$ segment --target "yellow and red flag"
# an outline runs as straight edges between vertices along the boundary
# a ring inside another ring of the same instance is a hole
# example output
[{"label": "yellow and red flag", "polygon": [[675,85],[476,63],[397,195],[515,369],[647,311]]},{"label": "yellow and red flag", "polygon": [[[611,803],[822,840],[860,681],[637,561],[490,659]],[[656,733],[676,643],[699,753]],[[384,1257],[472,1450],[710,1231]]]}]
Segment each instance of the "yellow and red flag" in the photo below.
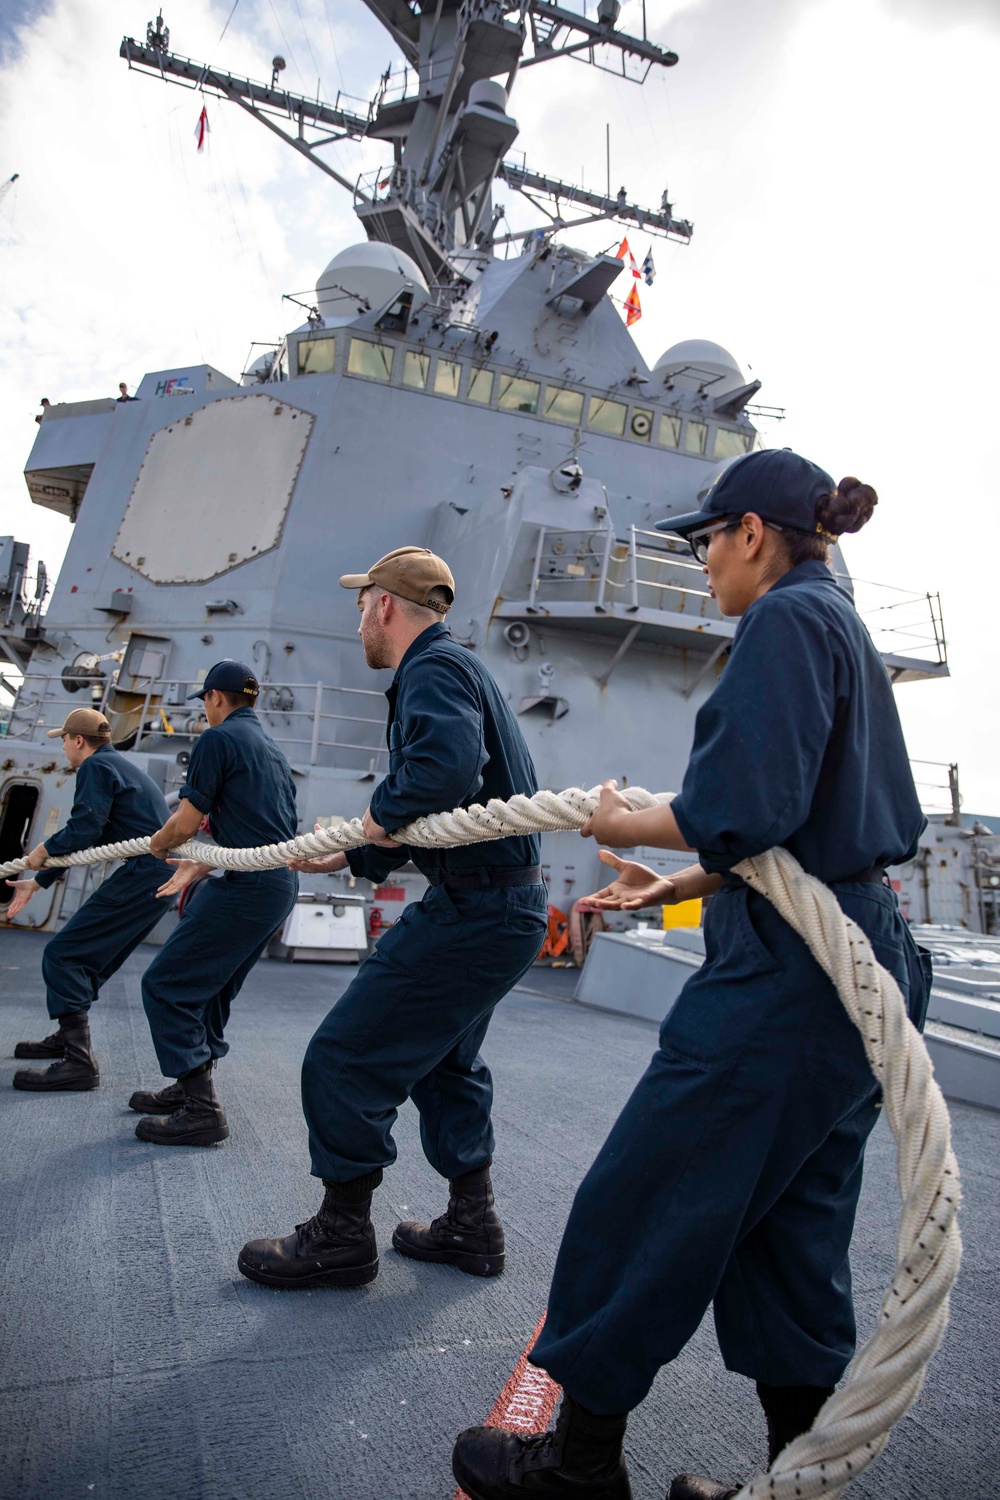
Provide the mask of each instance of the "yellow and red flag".
[{"label": "yellow and red flag", "polygon": [[628,297],[625,300],[624,305],[626,312],[626,325],[629,327],[641,318],[642,314],[639,296],[638,286],[633,284]]}]

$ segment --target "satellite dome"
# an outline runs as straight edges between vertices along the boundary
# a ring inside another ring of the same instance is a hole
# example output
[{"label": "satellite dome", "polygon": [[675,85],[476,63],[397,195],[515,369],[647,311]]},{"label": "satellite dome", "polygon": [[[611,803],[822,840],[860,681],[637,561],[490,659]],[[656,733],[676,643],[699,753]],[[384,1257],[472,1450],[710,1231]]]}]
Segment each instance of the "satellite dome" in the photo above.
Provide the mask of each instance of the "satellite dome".
[{"label": "satellite dome", "polygon": [[665,383],[670,382],[675,389],[704,392],[714,398],[727,394],[746,384],[746,378],[732,355],[722,346],[707,340],[692,339],[680,342],[670,347],[655,364],[653,374]]},{"label": "satellite dome", "polygon": [[418,265],[411,257],[391,246],[380,242],[366,242],[346,248],[334,257],[319,278],[316,287],[317,307],[327,323],[346,323],[354,321],[366,302],[371,309],[380,309],[409,283],[414,289],[413,307],[418,307],[429,300],[427,285]]}]

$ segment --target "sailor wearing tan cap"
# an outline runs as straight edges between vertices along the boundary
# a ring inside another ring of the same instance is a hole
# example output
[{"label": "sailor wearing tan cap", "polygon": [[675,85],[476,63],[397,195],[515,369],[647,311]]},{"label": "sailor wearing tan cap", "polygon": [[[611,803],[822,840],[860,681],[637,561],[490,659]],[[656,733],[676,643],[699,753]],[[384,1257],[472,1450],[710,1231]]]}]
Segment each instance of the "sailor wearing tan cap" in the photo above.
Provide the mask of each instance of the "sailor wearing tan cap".
[{"label": "sailor wearing tan cap", "polygon": [[[101,987],[157,924],[165,908],[155,893],[171,873],[162,861],[148,855],[128,860],[105,879],[43,949],[42,967],[49,1017],[58,1020],[58,1030],[42,1041],[17,1043],[15,1057],[56,1059],[44,1070],[21,1070],[14,1075],[14,1088],[32,1091],[85,1091],[99,1086],[99,1069],[90,1045],[89,1010]],[[74,802],[68,822],[26,856],[31,877],[7,882],[15,891],[6,912],[8,922],[22,910],[37,892],[63,877],[63,869],[42,869],[49,857],[66,855],[85,848],[154,834],[169,814],[162,792],[144,771],[112,747],[108,720],[95,709],[77,709],[70,713],[61,727],[48,732],[50,738],[61,738],[66,759],[76,774]]]},{"label": "sailor wearing tan cap", "polygon": [[479,1052],[494,1008],[536,958],[546,930],[547,904],[536,837],[511,838],[459,849],[435,851],[400,845],[392,835],[419,816],[537,790],[534,768],[516,720],[496,683],[476,655],[452,640],[444,620],[454,600],[454,581],[446,563],[425,549],[407,546],[380,559],[366,574],[342,576],[341,586],[358,591],[359,633],[370,668],[395,671],[387,692],[389,769],[364,817],[368,846],[293,866],[308,871],[350,870],[377,882],[411,859],[429,880],[429,889],[387,932],[312,1039],[303,1062],[302,1091],[314,1172],[327,1189],[320,1212],[284,1239],[251,1241],[240,1254],[238,1267],[249,1279],[284,1288],[366,1284],[376,1277],[379,1257],[369,1211],[374,1190],[397,1154],[391,1133],[398,1107],[410,1097],[420,1113],[422,1146],[431,1165],[451,1184],[447,1211],[430,1225],[408,1222],[396,1226],[393,1248],[414,1259],[451,1264],[474,1275],[493,1276],[504,1268],[504,1234],[494,1207],[490,1175],[493,1146],[491,1076]]}]

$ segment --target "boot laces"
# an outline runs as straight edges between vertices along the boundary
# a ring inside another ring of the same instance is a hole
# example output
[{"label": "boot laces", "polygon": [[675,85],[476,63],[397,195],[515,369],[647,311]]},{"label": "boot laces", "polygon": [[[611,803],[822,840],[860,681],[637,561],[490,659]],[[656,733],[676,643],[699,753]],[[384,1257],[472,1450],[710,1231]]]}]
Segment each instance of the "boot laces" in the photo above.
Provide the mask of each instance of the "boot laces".
[{"label": "boot laces", "polygon": [[325,1231],[321,1223],[320,1214],[316,1214],[309,1219],[295,1226],[297,1241],[297,1248],[301,1249],[311,1241]]},{"label": "boot laces", "polygon": [[522,1439],[512,1467],[515,1475],[541,1468],[558,1466],[559,1459],[554,1446],[558,1431],[549,1431]]}]

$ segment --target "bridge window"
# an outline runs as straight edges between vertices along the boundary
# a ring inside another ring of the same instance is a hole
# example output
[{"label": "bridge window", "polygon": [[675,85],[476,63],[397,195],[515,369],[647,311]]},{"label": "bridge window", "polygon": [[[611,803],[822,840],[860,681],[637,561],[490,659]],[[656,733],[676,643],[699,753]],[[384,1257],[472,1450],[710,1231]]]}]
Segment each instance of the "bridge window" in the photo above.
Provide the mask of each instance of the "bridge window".
[{"label": "bridge window", "polygon": [[299,340],[297,354],[297,368],[300,376],[318,373],[333,373],[335,366],[335,338],[331,336],[314,339]]},{"label": "bridge window", "polygon": [[402,385],[415,389],[426,390],[428,383],[430,364],[430,356],[422,353],[406,350],[404,358],[402,381]]},{"label": "bridge window", "polygon": [[468,399],[472,402],[488,405],[492,399],[493,383],[493,373],[484,369],[473,370],[468,391]]},{"label": "bridge window", "polygon": [[671,448],[678,448],[680,440],[681,421],[679,417],[671,415],[661,415],[659,424],[657,441],[659,445]]},{"label": "bridge window", "polygon": [[358,338],[352,338],[348,358],[348,373],[387,383],[390,379],[394,352],[391,346],[377,344]]},{"label": "bridge window", "polygon": [[537,412],[540,387],[538,382],[510,376],[501,376],[497,406],[503,410],[533,414]]},{"label": "bridge window", "polygon": [[544,415],[549,418],[578,426],[582,419],[583,401],[583,393],[574,390],[547,387],[544,404]]},{"label": "bridge window", "polygon": [[687,453],[705,456],[706,450],[708,429],[706,424],[689,420],[686,426],[684,441],[684,448]]},{"label": "bridge window", "polygon": [[434,382],[434,389],[435,393],[452,398],[458,397],[462,366],[459,362],[443,359],[438,359]]},{"label": "bridge window", "polygon": [[588,420],[588,427],[592,430],[609,435],[624,436],[627,405],[597,397],[591,397]]},{"label": "bridge window", "polygon": [[714,448],[714,457],[718,459],[726,459],[739,456],[749,451],[752,438],[751,434],[735,431],[731,429],[719,427],[716,432]]}]

